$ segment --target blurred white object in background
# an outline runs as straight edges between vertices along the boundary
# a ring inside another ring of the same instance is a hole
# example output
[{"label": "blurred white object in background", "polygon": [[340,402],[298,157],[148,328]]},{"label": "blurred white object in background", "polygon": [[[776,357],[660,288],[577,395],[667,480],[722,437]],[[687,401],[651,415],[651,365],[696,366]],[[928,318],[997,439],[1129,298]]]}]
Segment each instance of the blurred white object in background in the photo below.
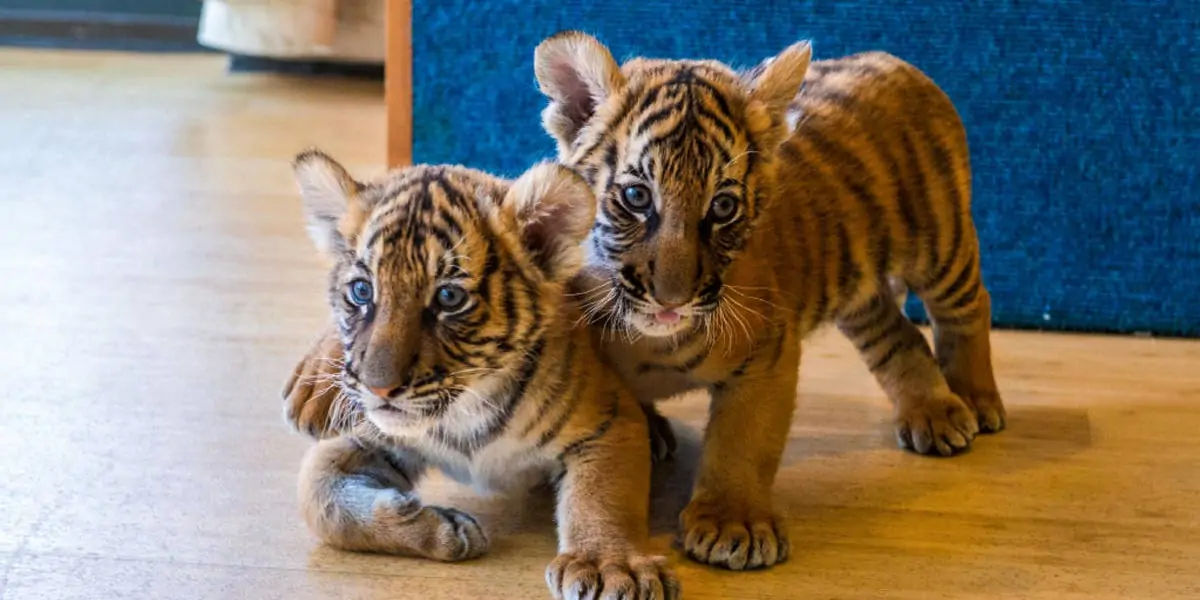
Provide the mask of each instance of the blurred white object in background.
[{"label": "blurred white object in background", "polygon": [[376,63],[382,63],[385,55],[384,16],[384,0],[204,0],[197,40],[203,45],[235,54],[283,59],[293,58]]}]

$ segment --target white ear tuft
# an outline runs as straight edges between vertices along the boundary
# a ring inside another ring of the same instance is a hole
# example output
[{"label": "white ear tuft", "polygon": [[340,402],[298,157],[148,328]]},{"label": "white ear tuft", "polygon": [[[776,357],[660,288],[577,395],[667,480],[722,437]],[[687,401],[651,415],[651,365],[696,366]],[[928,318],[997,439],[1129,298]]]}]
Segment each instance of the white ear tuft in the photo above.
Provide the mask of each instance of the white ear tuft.
[{"label": "white ear tuft", "polygon": [[308,231],[318,250],[327,255],[336,255],[346,250],[345,238],[339,227],[360,187],[343,167],[323,152],[313,149],[297,155],[293,162],[294,173],[302,196]]},{"label": "white ear tuft", "polygon": [[586,182],[571,170],[552,163],[542,163],[532,168],[515,181],[505,197],[504,206],[511,211],[520,232],[522,245],[533,254],[537,264],[550,279],[563,281],[575,275],[582,266],[583,255],[581,245],[593,225],[596,201]]}]

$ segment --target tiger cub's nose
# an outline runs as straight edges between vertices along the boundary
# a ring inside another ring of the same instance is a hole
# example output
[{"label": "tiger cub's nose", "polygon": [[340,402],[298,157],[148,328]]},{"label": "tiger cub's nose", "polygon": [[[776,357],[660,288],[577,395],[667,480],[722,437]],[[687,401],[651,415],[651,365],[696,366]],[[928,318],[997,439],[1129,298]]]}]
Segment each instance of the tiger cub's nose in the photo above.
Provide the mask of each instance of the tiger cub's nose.
[{"label": "tiger cub's nose", "polygon": [[384,387],[368,387],[368,389],[377,396],[385,399],[390,398],[400,390],[400,386],[390,388]]}]

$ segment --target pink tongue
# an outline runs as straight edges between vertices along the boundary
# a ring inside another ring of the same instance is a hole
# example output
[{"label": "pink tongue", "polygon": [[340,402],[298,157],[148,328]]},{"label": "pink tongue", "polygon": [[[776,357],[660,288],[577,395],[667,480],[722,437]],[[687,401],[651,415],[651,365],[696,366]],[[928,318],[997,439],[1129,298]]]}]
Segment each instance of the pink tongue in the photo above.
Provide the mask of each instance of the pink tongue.
[{"label": "pink tongue", "polygon": [[667,324],[674,324],[680,320],[680,315],[673,310],[668,309],[659,312],[655,314],[655,319],[658,323]]}]

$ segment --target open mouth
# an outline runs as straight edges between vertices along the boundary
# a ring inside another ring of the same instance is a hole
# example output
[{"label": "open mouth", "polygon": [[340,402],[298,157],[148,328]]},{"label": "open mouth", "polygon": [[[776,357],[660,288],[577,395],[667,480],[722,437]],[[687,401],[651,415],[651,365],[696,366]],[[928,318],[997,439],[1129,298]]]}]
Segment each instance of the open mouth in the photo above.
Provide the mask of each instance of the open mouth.
[{"label": "open mouth", "polygon": [[650,337],[664,337],[671,336],[689,329],[694,325],[696,317],[690,313],[674,309],[660,309],[652,312],[647,312],[636,310],[629,313],[627,319],[631,327],[641,334]]}]

